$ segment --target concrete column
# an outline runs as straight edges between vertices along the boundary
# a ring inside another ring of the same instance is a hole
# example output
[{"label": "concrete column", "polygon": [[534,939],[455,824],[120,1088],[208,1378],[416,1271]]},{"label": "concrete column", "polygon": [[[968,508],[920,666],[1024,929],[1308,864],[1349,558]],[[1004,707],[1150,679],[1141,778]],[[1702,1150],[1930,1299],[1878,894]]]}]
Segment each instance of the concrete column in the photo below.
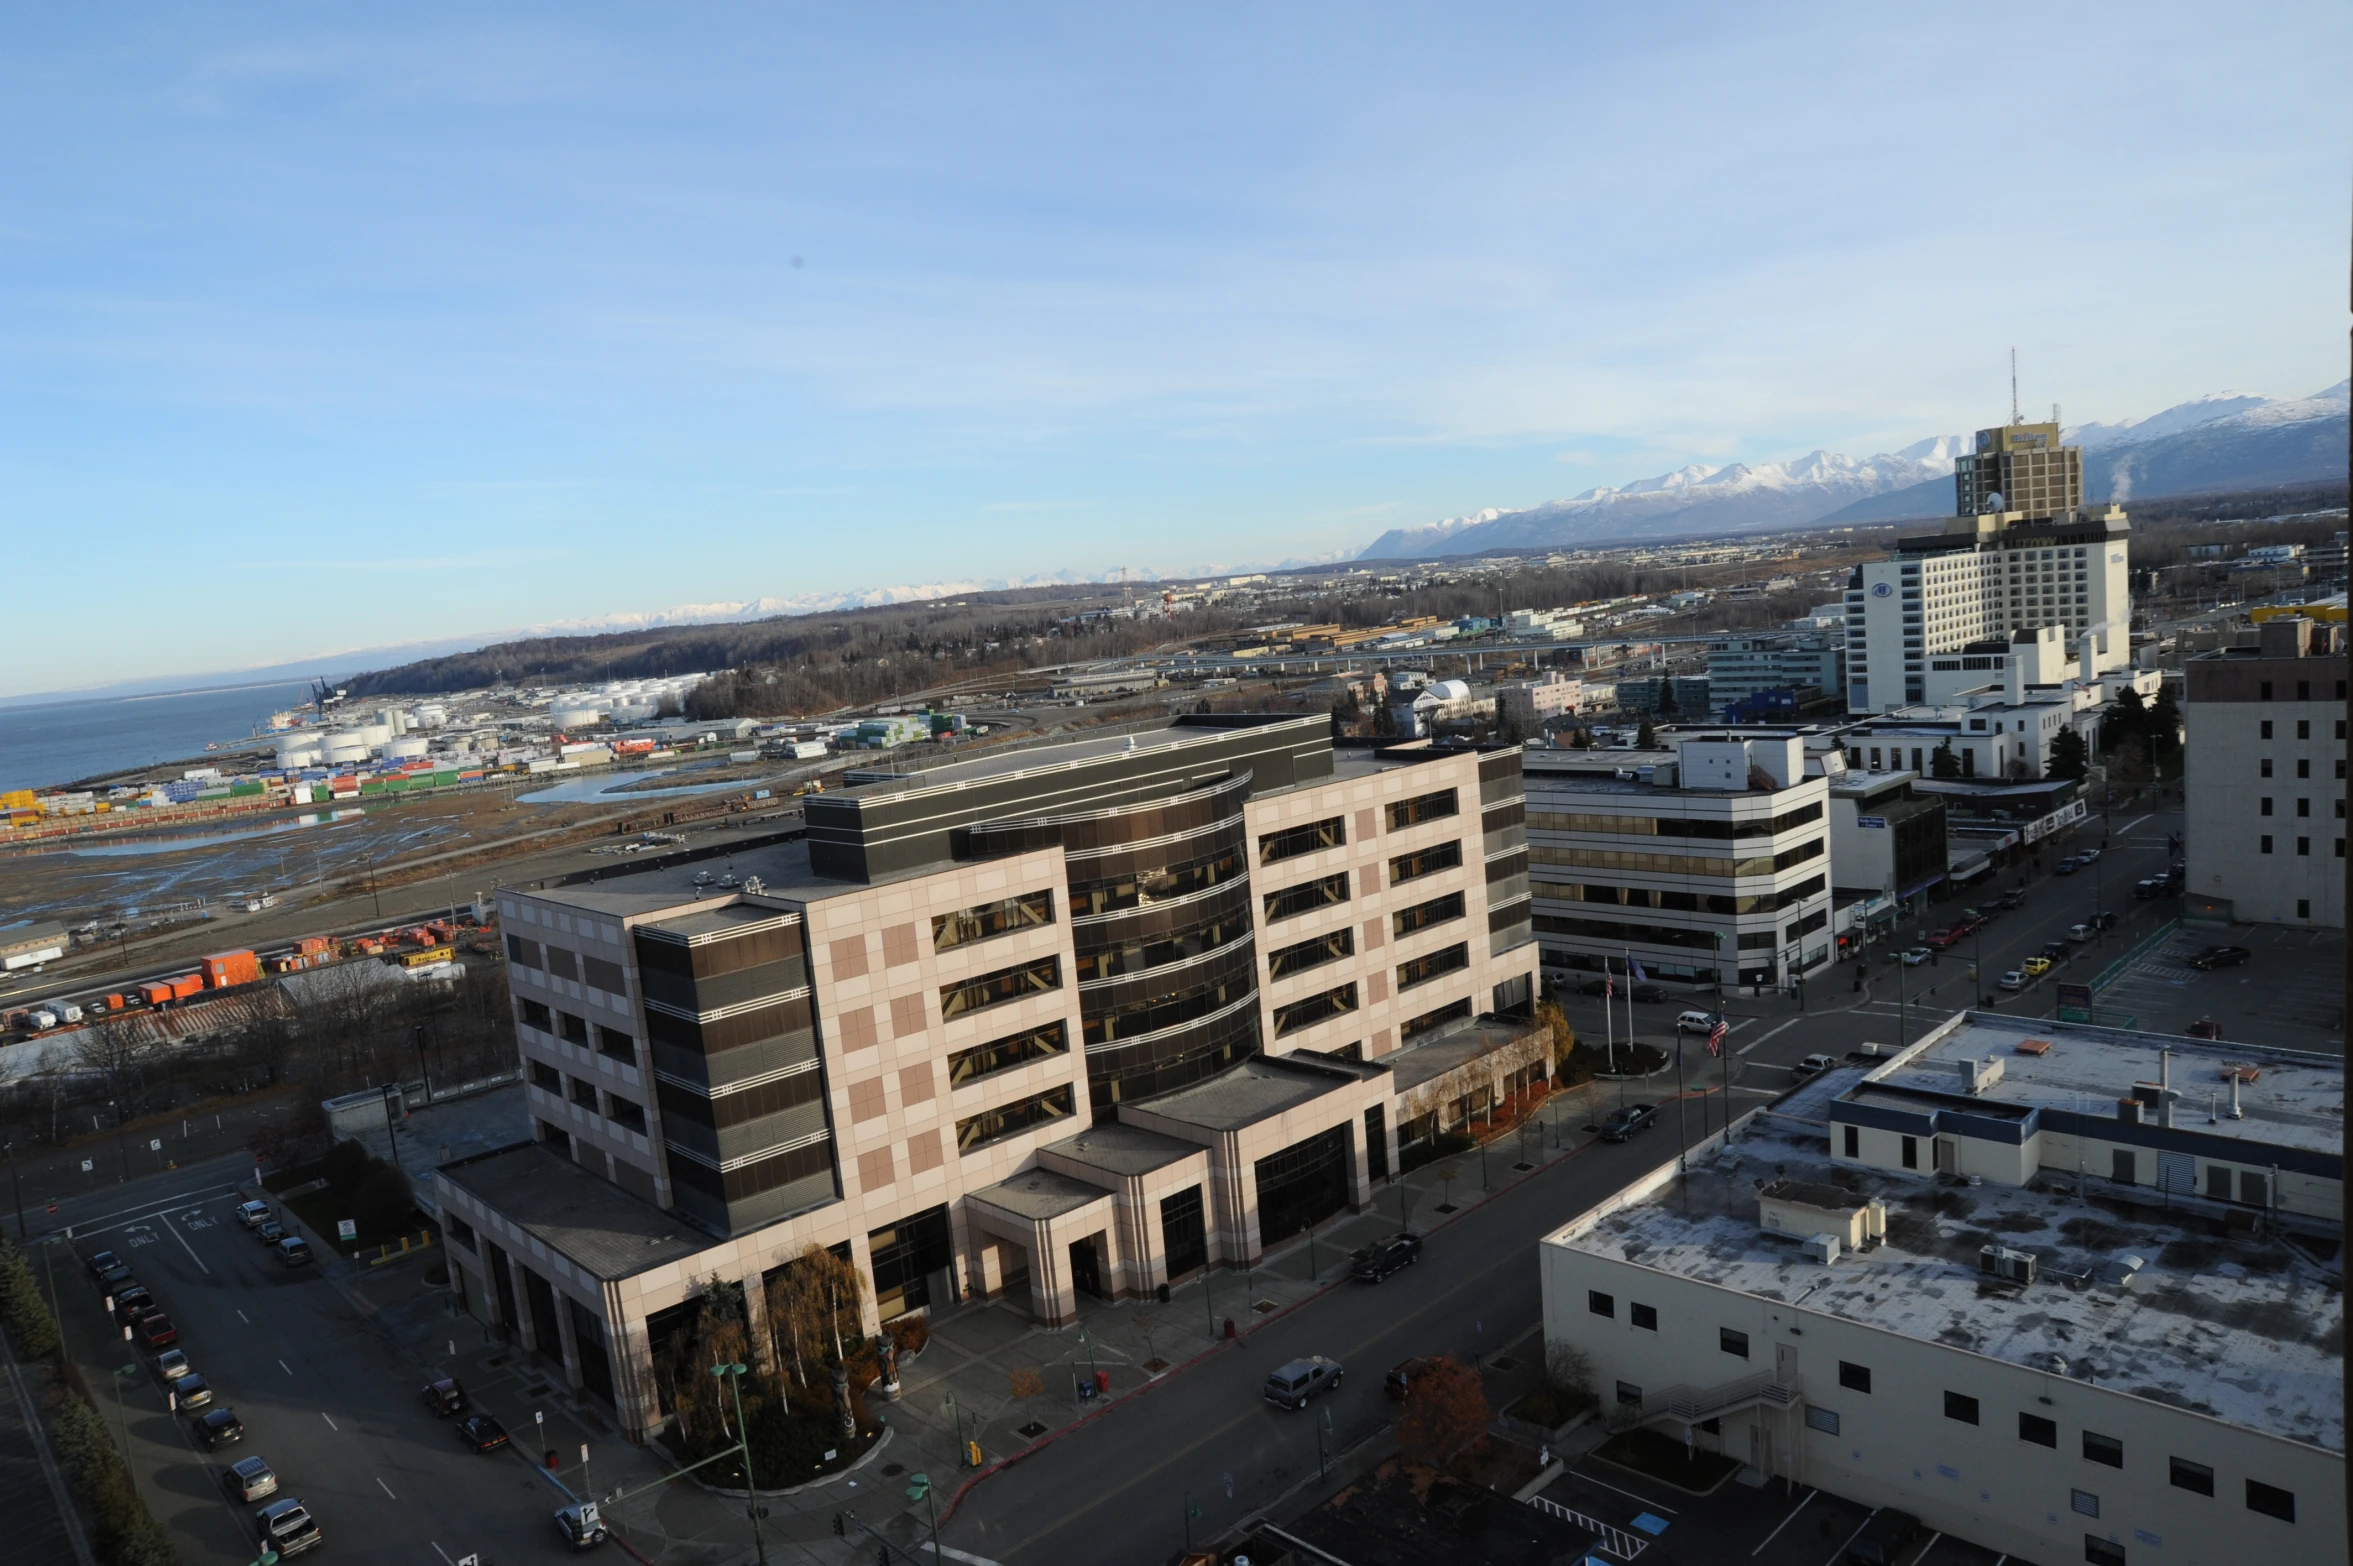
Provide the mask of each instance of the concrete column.
[{"label": "concrete column", "polygon": [[578,1391],[583,1386],[579,1365],[579,1353],[569,1301],[561,1290],[553,1290],[559,1339],[559,1354],[567,1387]]},{"label": "concrete column", "polygon": [[764,1282],[758,1274],[742,1280],[747,1315],[747,1333],[752,1361],[762,1372],[772,1372],[774,1368],[774,1347],[767,1321],[767,1305]]},{"label": "concrete column", "polygon": [[870,1338],[880,1332],[880,1320],[874,1293],[871,1250],[865,1233],[855,1233],[849,1237],[851,1263],[866,1280],[867,1286],[863,1292],[860,1303],[860,1331]]},{"label": "concrete column", "polygon": [[1067,1256],[1058,1252],[1050,1232],[1042,1225],[1033,1227],[1029,1241],[1031,1309],[1040,1323],[1052,1327],[1060,1327],[1074,1320],[1076,1315],[1075,1294],[1070,1279]]}]

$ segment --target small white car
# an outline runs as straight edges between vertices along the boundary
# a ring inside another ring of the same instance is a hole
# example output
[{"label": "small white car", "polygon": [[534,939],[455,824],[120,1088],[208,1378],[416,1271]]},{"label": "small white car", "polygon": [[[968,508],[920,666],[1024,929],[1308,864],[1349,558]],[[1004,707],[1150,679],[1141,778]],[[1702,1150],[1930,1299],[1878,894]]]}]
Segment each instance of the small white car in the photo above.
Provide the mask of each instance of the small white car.
[{"label": "small white car", "polygon": [[1715,1014],[1704,1010],[1691,1009],[1681,1012],[1677,1019],[1676,1027],[1679,1034],[1694,1033],[1704,1036],[1712,1031],[1717,1021]]},{"label": "small white car", "polygon": [[1929,962],[1934,954],[1925,945],[1904,950],[1899,955],[1904,966],[1918,966]]},{"label": "small white car", "polygon": [[241,1204],[236,1211],[240,1221],[249,1229],[257,1227],[272,1216],[270,1208],[267,1203],[259,1200],[254,1200]]},{"label": "small white car", "polygon": [[2020,991],[2026,986],[2027,981],[2023,973],[2017,969],[2004,971],[1998,981],[1999,987],[2006,991]]},{"label": "small white car", "polygon": [[1834,1063],[1829,1054],[1815,1053],[1807,1056],[1788,1068],[1793,1082],[1808,1080],[1830,1069]]}]

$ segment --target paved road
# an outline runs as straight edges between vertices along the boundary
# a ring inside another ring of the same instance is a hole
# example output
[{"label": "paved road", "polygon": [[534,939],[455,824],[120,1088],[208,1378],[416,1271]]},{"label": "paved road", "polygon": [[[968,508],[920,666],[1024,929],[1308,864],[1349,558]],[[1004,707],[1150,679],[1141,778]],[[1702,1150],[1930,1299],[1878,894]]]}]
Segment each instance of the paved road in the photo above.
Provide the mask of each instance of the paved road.
[{"label": "paved road", "polygon": [[242,1161],[230,1158],[70,1201],[61,1219],[76,1222],[74,1250],[114,1249],[126,1258],[180,1326],[181,1347],[248,1427],[245,1441],[210,1455],[196,1448],[171,1414],[145,1359],[106,1331],[98,1299],[72,1255],[55,1246],[55,1285],[72,1346],[103,1405],[110,1400],[109,1370],[130,1361],[140,1368],[124,1381],[124,1418],[142,1485],[189,1566],[242,1566],[256,1557],[245,1508],[229,1504],[220,1489],[219,1470],[244,1456],[263,1455],[319,1519],[335,1558],[416,1566],[485,1550],[503,1564],[558,1554],[548,1513],[561,1500],[520,1453],[469,1454],[415,1396],[416,1374],[318,1269],[283,1270],[232,1216]]}]

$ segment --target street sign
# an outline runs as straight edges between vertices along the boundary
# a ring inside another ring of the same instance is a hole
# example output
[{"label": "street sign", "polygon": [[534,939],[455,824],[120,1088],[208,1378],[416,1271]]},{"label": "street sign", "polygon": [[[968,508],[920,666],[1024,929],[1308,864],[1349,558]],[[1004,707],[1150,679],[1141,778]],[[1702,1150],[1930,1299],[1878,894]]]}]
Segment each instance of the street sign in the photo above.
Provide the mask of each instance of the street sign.
[{"label": "street sign", "polygon": [[162,1141],[159,1139],[151,1139],[149,1145],[151,1151],[160,1151],[162,1147]]},{"label": "street sign", "polygon": [[89,1159],[83,1159],[81,1162],[81,1172],[88,1173],[93,1171],[93,1161]]},{"label": "street sign", "polygon": [[338,1237],[340,1241],[348,1242],[356,1240],[356,1221],[351,1219],[340,1219],[338,1223]]}]

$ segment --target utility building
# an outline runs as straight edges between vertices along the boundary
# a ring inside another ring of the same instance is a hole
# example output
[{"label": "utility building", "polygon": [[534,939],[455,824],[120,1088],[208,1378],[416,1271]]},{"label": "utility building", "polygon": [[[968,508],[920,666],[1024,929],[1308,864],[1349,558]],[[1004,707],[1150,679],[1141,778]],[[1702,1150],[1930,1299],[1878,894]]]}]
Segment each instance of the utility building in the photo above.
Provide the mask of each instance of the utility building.
[{"label": "utility building", "polygon": [[1614,1417],[1737,1459],[1759,1477],[1815,1486],[1867,1507],[1890,1507],[2010,1559],[2120,1566],[2248,1561],[2315,1566],[2344,1560],[2346,1488],[2341,1303],[2343,1062],[2326,1057],[1972,1013],[1958,1015],[1884,1064],[1835,1068],[1692,1152],[1687,1175],[1671,1160],[1548,1237],[1539,1248],[1547,1352],[1582,1352]]},{"label": "utility building", "polygon": [[809,1246],[834,1249],[871,1281],[865,1326],[968,1298],[1007,1297],[1050,1325],[1072,1320],[1078,1295],[1129,1299],[1208,1266],[1240,1266],[1331,1214],[1367,1205],[1376,1182],[1480,1107],[1549,1073],[1549,1035],[1533,1020],[1534,972],[1519,749],[1405,745],[1335,752],[1326,717],[1183,717],[881,777],[807,801],[806,829],[749,847],[502,889],[498,896],[535,1140],[439,1170],[455,1294],[471,1310],[608,1406],[621,1429],[640,1439],[670,1416],[653,1364],[692,1320],[710,1279],[744,1285],[756,1354],[769,1354],[765,1295]]}]

